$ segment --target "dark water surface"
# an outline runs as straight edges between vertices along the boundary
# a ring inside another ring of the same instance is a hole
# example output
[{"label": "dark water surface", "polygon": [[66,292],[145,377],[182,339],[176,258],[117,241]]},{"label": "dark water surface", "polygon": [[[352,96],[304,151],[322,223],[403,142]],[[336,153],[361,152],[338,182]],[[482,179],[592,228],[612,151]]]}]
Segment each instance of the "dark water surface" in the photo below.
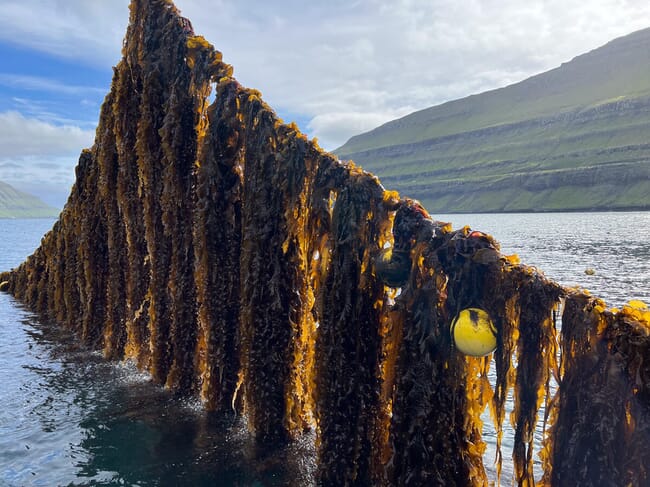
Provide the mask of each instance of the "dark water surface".
[{"label": "dark water surface", "polygon": [[[173,397],[167,391],[150,383],[148,377],[130,364],[105,363],[100,353],[80,348],[69,332],[39,321],[6,294],[0,293],[0,486],[111,485],[163,486],[184,485],[262,486],[285,485],[303,486],[313,483],[313,436],[309,435],[281,451],[256,451],[241,419],[206,414],[197,401]],[[580,284],[616,307],[634,297],[650,303],[650,212],[601,213],[478,215],[436,215],[440,219],[492,233],[501,243],[504,253],[518,253],[523,262],[542,268],[548,276],[564,284]],[[53,225],[53,220],[0,220],[0,271],[16,266],[39,245],[41,236]],[[492,465],[494,432],[486,425],[485,438],[490,447],[484,462]],[[508,458],[512,435],[507,430],[504,439],[504,457]],[[511,465],[504,466],[503,485],[510,485]],[[583,272],[589,267],[596,272],[591,277]]]}]

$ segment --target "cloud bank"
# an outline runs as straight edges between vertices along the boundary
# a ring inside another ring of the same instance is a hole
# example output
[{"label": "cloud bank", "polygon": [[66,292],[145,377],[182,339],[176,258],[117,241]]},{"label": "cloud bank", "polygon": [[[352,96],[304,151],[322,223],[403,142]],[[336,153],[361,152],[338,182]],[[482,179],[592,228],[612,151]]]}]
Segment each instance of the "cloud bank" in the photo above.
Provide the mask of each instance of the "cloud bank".
[{"label": "cloud bank", "polygon": [[[517,0],[335,0],[325,2],[238,0],[175,0],[178,9],[193,22],[196,33],[206,36],[235,68],[235,76],[245,85],[257,88],[287,122],[294,119],[308,135],[317,137],[324,148],[333,150],[354,135],[411,112],[479,92],[501,87],[553,68],[616,37],[650,26],[650,3],[638,0],[532,0],[526,3]],[[106,67],[117,64],[128,19],[128,0],[46,0],[0,1],[0,42],[49,54],[55,58],[73,60],[81,66]],[[60,149],[78,144],[76,152],[88,143],[89,130],[57,123],[55,118],[29,120],[25,111],[22,119],[15,113],[5,112],[0,119],[6,127],[12,120],[34,135],[40,133],[40,140],[24,146],[40,157],[60,157]],[[71,95],[88,87],[71,76],[67,83],[32,74],[32,78],[22,80],[56,95],[57,89]],[[22,136],[15,131],[4,137],[8,148],[0,148],[0,161],[17,156],[17,146],[8,139]],[[19,73],[2,73],[0,83],[11,83]]]},{"label": "cloud bank", "polygon": [[650,3],[638,1],[598,0],[587,2],[572,0],[553,0],[522,2],[518,0],[402,0],[386,1],[370,0],[319,2],[262,2],[251,0],[224,2],[177,0],[176,5],[192,19],[196,31],[205,34],[235,67],[235,75],[245,84],[259,88],[273,107],[307,115],[309,123],[304,129],[318,137],[324,147],[333,149],[351,136],[407,113],[479,92],[504,86],[555,67],[584,52],[597,48],[612,39],[650,25]]},{"label": "cloud bank", "polygon": [[50,155],[55,156],[64,156],[74,152],[79,153],[81,149],[92,145],[95,133],[90,130],[83,130],[76,126],[57,126],[35,119],[27,118],[16,112],[0,113],[0,146],[2,150],[1,157],[6,158]]},{"label": "cloud bank", "polygon": [[[297,114],[308,123],[301,128],[318,137],[325,148],[334,148],[351,136],[405,113],[486,90],[504,86],[559,65],[616,37],[650,26],[650,3],[637,0],[540,0],[527,2],[516,0],[334,0],[327,2],[237,0],[175,0],[184,15],[192,19],[196,32],[204,35],[224,53],[225,60],[236,67],[235,75],[245,84],[260,89],[269,103],[280,111]],[[19,2],[0,2],[3,14],[0,24],[1,39],[83,62],[106,66],[117,62],[128,17],[128,0],[26,0]]]}]

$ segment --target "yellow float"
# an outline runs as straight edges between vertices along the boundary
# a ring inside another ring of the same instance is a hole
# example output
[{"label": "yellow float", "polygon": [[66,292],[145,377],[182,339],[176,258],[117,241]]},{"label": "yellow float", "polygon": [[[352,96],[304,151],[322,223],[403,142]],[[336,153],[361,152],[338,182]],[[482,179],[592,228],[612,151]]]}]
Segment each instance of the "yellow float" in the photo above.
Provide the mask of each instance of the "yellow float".
[{"label": "yellow float", "polygon": [[496,329],[492,322],[488,313],[480,308],[467,308],[460,311],[453,321],[451,327],[451,333],[455,344],[459,351],[467,355],[479,357],[485,356],[493,352],[497,347]]}]

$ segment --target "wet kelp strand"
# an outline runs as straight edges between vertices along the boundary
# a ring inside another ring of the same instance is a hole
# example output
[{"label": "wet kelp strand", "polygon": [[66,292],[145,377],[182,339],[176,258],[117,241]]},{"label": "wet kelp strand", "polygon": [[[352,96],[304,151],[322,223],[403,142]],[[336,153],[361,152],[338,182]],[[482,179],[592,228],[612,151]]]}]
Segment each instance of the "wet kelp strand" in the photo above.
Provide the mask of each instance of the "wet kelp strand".
[{"label": "wet kelp strand", "polygon": [[[81,152],[71,195],[60,217],[34,254],[17,268],[0,276],[0,286],[46,318],[76,331],[81,341],[102,351],[109,360],[134,360],[157,383],[178,394],[199,396],[208,410],[244,416],[259,445],[272,448],[314,430],[318,485],[488,485],[485,460],[482,415],[488,408],[497,432],[497,476],[504,455],[512,455],[516,485],[647,485],[650,456],[650,314],[645,303],[633,302],[617,311],[581,290],[567,289],[545,278],[542,272],[501,253],[497,242],[485,233],[436,221],[417,202],[385,190],[376,177],[323,151],[292,124],[284,124],[256,91],[240,86],[220,54],[190,26],[169,0],[133,0],[123,54],[101,112],[94,146]],[[456,343],[449,327],[464,320],[464,339],[472,340],[471,326],[483,323],[486,356],[468,356],[460,350],[481,350]],[[501,452],[504,421],[511,422],[515,433],[513,452]],[[543,477],[535,480],[534,451],[542,446]],[[541,420],[546,427],[544,445],[534,445],[536,427]],[[514,412],[506,419],[507,395],[514,397]],[[487,378],[491,366],[497,375],[493,386]],[[555,320],[563,303],[561,331]]]},{"label": "wet kelp strand", "polygon": [[383,189],[376,178],[351,166],[348,178],[338,192],[332,214],[332,230],[330,236],[330,262],[320,295],[319,324],[316,354],[316,401],[319,430],[319,482],[325,485],[342,485],[349,482],[358,485],[370,485],[372,480],[371,463],[375,428],[374,423],[379,416],[381,338],[379,324],[383,306],[384,284],[373,274],[372,259],[381,249],[386,238],[386,225],[390,202],[384,202]]},{"label": "wet kelp strand", "polygon": [[644,303],[632,301],[621,310],[605,310],[603,301],[579,290],[575,290],[567,296],[562,321],[560,387],[552,413],[554,417],[552,432],[546,443],[546,457],[545,480],[551,485],[646,485],[648,481],[650,422],[650,412],[648,400],[648,380],[650,372],[650,311]]}]

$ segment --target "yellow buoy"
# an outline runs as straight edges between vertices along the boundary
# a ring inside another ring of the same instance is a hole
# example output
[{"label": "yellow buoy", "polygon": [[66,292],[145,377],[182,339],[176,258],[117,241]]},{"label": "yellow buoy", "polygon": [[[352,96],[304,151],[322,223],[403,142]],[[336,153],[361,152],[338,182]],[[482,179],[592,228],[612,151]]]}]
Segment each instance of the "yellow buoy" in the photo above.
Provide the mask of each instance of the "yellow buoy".
[{"label": "yellow buoy", "polygon": [[451,328],[451,333],[457,348],[463,353],[467,355],[479,357],[485,356],[494,351],[497,345],[496,330],[487,312],[478,308],[467,308],[460,311],[452,323]]}]

